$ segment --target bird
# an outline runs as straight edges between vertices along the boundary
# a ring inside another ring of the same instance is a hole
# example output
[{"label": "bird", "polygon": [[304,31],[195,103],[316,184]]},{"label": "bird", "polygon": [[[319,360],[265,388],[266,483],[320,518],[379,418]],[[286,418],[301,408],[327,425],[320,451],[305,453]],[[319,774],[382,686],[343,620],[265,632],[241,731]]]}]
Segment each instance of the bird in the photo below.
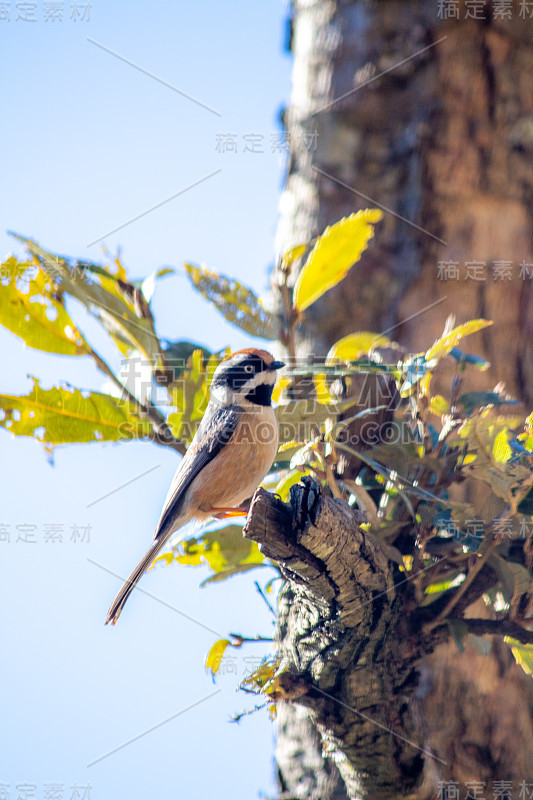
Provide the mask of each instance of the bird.
[{"label": "bird", "polygon": [[278,428],[271,401],[278,370],[286,366],[263,349],[249,348],[234,352],[220,363],[213,374],[208,405],[195,435],[172,480],[150,548],[122,586],[109,610],[106,622],[115,625],[129,596],[144,573],[171,537],[189,521],[228,516],[244,512],[240,505],[252,495],[274,462],[278,447]]}]

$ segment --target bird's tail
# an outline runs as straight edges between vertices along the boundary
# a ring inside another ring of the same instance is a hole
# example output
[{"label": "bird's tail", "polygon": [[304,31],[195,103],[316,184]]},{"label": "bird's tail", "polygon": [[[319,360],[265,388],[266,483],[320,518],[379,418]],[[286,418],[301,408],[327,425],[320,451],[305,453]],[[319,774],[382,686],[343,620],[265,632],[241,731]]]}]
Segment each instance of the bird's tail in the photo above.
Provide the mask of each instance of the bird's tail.
[{"label": "bird's tail", "polygon": [[129,596],[136,586],[139,580],[168,540],[168,537],[158,537],[153,543],[147,553],[135,568],[123,585],[112,604],[108,613],[106,624],[110,623],[114,625],[118,619]]}]

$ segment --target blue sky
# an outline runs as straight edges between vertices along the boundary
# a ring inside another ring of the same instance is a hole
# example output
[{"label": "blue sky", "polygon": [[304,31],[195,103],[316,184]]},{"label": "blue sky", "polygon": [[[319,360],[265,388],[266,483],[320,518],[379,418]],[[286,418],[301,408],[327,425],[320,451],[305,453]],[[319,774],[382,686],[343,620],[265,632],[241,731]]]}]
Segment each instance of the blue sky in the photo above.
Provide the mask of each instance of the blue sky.
[{"label": "blue sky", "polygon": [[[283,3],[127,3],[92,0],[89,20],[72,20],[73,3],[11,1],[0,14],[0,58],[4,78],[2,90],[0,233],[1,254],[23,252],[7,234],[7,228],[33,237],[51,251],[101,261],[103,244],[114,254],[119,246],[131,277],[142,277],[167,264],[179,270],[160,284],[152,304],[161,337],[194,339],[213,349],[244,347],[250,339],[225,323],[190,287],[179,265],[187,259],[238,278],[259,292],[267,288],[283,173],[283,156],[272,151],[281,108],[289,97],[291,61],[283,49],[286,8]],[[1,518],[11,541],[0,540],[1,627],[4,656],[0,664],[0,705],[4,734],[0,772],[0,797],[44,797],[79,798],[102,800],[175,794],[192,799],[218,795],[247,798],[273,792],[273,729],[264,711],[232,726],[228,717],[253,702],[235,691],[238,678],[223,674],[214,685],[203,669],[203,657],[215,639],[230,632],[270,635],[273,619],[252,585],[261,572],[200,590],[204,569],[161,568],[144,577],[142,587],[172,608],[137,592],[115,628],[104,627],[105,613],[121,582],[110,573],[127,574],[147,548],[176,464],[176,455],[148,443],[57,448],[53,468],[37,443],[1,432]],[[87,358],[68,359],[27,349],[20,340],[0,328],[3,367],[0,393],[26,393],[33,374],[47,387],[65,379],[77,387],[101,388],[104,380]],[[263,645],[252,645],[236,654],[234,666],[239,678],[266,651]],[[82,315],[82,329],[116,368],[119,362],[95,327]],[[64,542],[45,543],[46,531],[61,530]],[[100,497],[145,472],[145,476],[104,498]],[[229,134],[238,152],[221,152]],[[15,18],[35,15],[35,22]]]}]

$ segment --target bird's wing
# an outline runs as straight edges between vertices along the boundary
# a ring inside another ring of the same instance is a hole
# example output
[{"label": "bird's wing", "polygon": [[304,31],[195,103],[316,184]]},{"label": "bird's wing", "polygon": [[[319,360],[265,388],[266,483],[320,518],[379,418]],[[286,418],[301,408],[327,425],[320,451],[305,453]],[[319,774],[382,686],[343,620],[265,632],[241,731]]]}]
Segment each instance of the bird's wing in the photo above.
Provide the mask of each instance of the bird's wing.
[{"label": "bird's wing", "polygon": [[170,527],[180,511],[187,491],[194,479],[201,471],[222,449],[230,440],[236,428],[239,417],[239,411],[234,405],[225,409],[209,404],[194,438],[178,468],[172,481],[154,537],[156,539],[167,534]]}]

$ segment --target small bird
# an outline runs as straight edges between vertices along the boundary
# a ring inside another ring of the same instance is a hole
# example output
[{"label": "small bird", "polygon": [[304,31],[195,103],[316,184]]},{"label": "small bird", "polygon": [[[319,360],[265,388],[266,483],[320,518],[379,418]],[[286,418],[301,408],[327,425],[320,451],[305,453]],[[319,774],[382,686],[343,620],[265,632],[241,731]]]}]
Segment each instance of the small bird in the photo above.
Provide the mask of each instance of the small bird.
[{"label": "small bird", "polygon": [[167,542],[177,530],[193,519],[203,520],[213,516],[222,518],[235,512],[242,502],[251,496],[272,465],[278,449],[278,429],[271,401],[278,370],[286,365],[264,350],[251,348],[236,352],[220,363],[214,374],[210,389],[210,400],[197,431],[173,478],[154,537],[154,542],[121,588],[109,611],[106,623],[115,624],[129,596],[144,573]]}]

